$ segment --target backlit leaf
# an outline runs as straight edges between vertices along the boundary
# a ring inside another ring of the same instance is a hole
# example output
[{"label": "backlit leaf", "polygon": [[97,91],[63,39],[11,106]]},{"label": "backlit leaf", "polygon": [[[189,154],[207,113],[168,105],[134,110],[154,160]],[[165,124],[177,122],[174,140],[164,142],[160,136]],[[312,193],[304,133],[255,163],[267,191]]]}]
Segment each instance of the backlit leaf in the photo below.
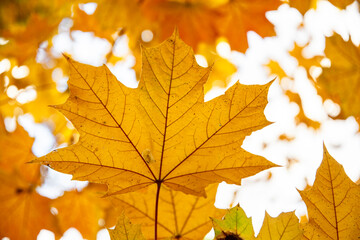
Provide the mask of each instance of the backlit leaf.
[{"label": "backlit leaf", "polygon": [[334,239],[338,240],[347,239],[358,239],[360,236],[360,207],[359,202],[360,192],[360,188],[353,182],[349,178],[346,174],[343,168],[327,151],[324,146],[324,151],[323,160],[316,174],[314,185],[309,189],[300,192],[301,196],[308,208],[309,222],[302,225],[304,232],[305,239],[310,239],[314,240],[321,239]]},{"label": "backlit leaf", "polygon": [[267,93],[271,83],[264,85],[244,86],[237,83],[222,96],[204,103],[203,86],[209,76],[210,68],[203,68],[197,65],[191,48],[184,43],[175,31],[172,37],[157,47],[143,49],[143,73],[137,89],[129,89],[116,80],[106,66],[96,68],[78,63],[69,58],[70,72],[69,88],[71,93],[69,99],[62,105],[55,107],[74,123],[81,136],[78,143],[67,148],[59,149],[35,161],[48,165],[57,170],[74,175],[75,179],[92,181],[109,184],[109,194],[130,192],[160,182],[173,189],[196,195],[205,195],[204,189],[208,184],[223,181],[239,184],[242,178],[250,176],[275,165],[262,157],[251,154],[240,148],[245,137],[269,124],[263,112],[267,102]]},{"label": "backlit leaf", "polygon": [[111,208],[111,202],[106,198],[101,198],[104,190],[99,188],[96,184],[90,184],[80,192],[75,190],[73,191],[65,192],[64,195],[56,199],[51,202],[51,207],[56,208],[57,212],[56,217],[59,228],[62,233],[72,227],[76,228],[85,239],[96,239],[97,233],[105,224],[106,213],[109,208]]},{"label": "backlit leaf", "polygon": [[0,189],[0,210],[1,214],[0,223],[0,238],[8,237],[12,240],[35,239],[41,229],[46,229],[58,233],[55,222],[55,218],[50,211],[50,199],[40,196],[35,189],[41,182],[40,167],[38,164],[24,164],[33,158],[31,150],[33,139],[29,137],[25,130],[18,126],[14,132],[10,133],[6,131],[2,121],[0,121]]},{"label": "backlit leaf", "polygon": [[265,217],[264,222],[260,231],[256,239],[260,239],[267,240],[269,239],[274,240],[300,240],[302,236],[302,232],[300,228],[299,220],[296,216],[294,212],[281,213],[278,217],[273,218],[265,211]]},{"label": "backlit leaf", "polygon": [[322,73],[317,80],[320,94],[325,98],[329,98],[340,105],[341,109],[340,117],[346,118],[352,115],[360,121],[360,94],[359,96],[360,88],[360,47],[353,44],[350,40],[344,41],[340,35],[334,34],[333,36],[326,39],[325,56],[331,60],[331,68],[324,68]]},{"label": "backlit leaf", "polygon": [[229,209],[227,214],[225,215],[224,219],[220,220],[212,218],[214,228],[215,232],[215,240],[236,239],[241,239],[246,240],[255,239],[253,227],[251,218],[247,217],[243,209],[241,209],[239,205],[235,207],[230,209]]},{"label": "backlit leaf", "polygon": [[[195,49],[197,48],[199,43],[214,44],[217,38],[222,37],[226,37],[230,44],[232,49],[244,52],[248,46],[246,33],[249,31],[254,31],[263,37],[275,35],[273,26],[265,17],[266,11],[276,10],[282,2],[278,0],[269,0],[265,2],[257,0],[243,0],[219,1],[215,0],[207,1],[200,0],[182,1],[161,0],[129,1],[122,1],[98,1],[98,7],[94,14],[86,16],[86,14],[82,13],[75,17],[74,30],[95,31],[96,35],[110,39],[110,35],[117,31],[120,27],[124,29],[130,39],[129,45],[132,48],[142,41],[141,34],[144,30],[150,30],[153,32],[154,42],[157,43],[166,39],[172,32],[174,27],[178,27],[181,34],[185,42]],[[115,8],[120,11],[111,11]],[[238,27],[233,27],[235,23]]]},{"label": "backlit leaf", "polygon": [[112,240],[145,240],[141,232],[140,225],[132,225],[130,221],[125,214],[122,214],[118,220],[118,222],[116,225],[115,229],[108,229],[111,239]]},{"label": "backlit leaf", "polygon": [[265,218],[261,229],[257,237],[255,239],[251,218],[248,218],[243,210],[239,205],[235,207],[228,210],[228,212],[222,220],[212,219],[215,232],[215,240],[226,240],[230,239],[243,240],[257,239],[286,240],[300,240],[302,236],[302,232],[300,228],[299,219],[296,217],[294,212],[281,213],[280,215],[274,218],[270,216],[266,211],[265,214]]},{"label": "backlit leaf", "polygon": [[0,238],[4,237],[8,237],[12,240],[35,239],[39,233],[41,229],[46,229],[55,232],[57,232],[55,221],[55,217],[50,213],[50,201],[52,200],[39,195],[35,190],[35,185],[25,181],[20,177],[14,174],[12,175],[0,171],[0,210],[1,214],[0,225]]},{"label": "backlit leaf", "polygon": [[[211,221],[209,217],[220,217],[224,211],[214,207],[217,185],[212,185],[206,188],[207,198],[194,196],[175,191],[163,186],[160,191],[158,229],[158,239],[180,239],[184,240],[201,239],[211,230]],[[114,207],[118,213],[124,211],[127,216],[135,223],[141,224],[142,231],[146,239],[154,239],[154,222],[156,186],[154,185],[147,189],[147,191],[124,194],[111,197]]]}]

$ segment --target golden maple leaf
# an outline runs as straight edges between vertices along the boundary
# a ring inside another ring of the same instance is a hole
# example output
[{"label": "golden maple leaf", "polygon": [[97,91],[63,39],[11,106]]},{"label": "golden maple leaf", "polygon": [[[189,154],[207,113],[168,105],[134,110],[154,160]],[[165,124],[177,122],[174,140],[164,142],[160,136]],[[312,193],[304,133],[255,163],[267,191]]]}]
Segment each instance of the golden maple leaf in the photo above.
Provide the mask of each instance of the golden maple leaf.
[{"label": "golden maple leaf", "polygon": [[285,240],[289,239],[294,240],[300,240],[302,236],[302,231],[300,228],[299,219],[296,217],[295,212],[290,212],[282,213],[276,217],[272,217],[265,211],[265,218],[261,229],[256,239],[261,239],[265,240],[269,239],[276,240]]},{"label": "golden maple leaf", "polygon": [[227,213],[222,220],[216,219],[212,219],[215,232],[215,239],[218,240],[234,239],[245,240],[259,239],[286,240],[300,240],[302,236],[302,232],[300,228],[299,219],[296,217],[294,212],[281,213],[280,215],[274,218],[270,216],[266,211],[265,214],[265,218],[262,227],[256,239],[254,232],[251,218],[247,217],[243,209],[238,205],[236,207],[229,209]]},{"label": "golden maple leaf", "polygon": [[[265,5],[262,1],[252,1],[248,0],[244,1],[235,0],[227,1],[206,1],[200,0],[182,1],[160,0],[130,1],[104,1],[98,0],[98,8],[93,15],[87,15],[80,12],[74,16],[75,23],[73,27],[74,30],[95,31],[96,35],[110,39],[112,34],[120,28],[125,29],[130,39],[129,45],[132,48],[142,42],[141,33],[147,29],[152,31],[154,35],[154,43],[165,40],[171,33],[175,27],[178,27],[184,41],[195,49],[197,48],[199,43],[215,44],[216,38],[223,36],[227,38],[232,48],[232,49],[244,52],[248,46],[246,33],[249,31],[256,31],[261,37],[270,36],[275,34],[272,24],[265,18],[265,12],[277,9],[281,3],[279,0],[268,0]],[[121,11],[113,11],[113,9],[118,9]],[[238,26],[234,28],[234,23]]]},{"label": "golden maple leaf", "polygon": [[359,96],[360,88],[360,47],[357,47],[349,41],[344,41],[340,35],[334,34],[333,36],[326,39],[325,55],[331,60],[331,68],[324,68],[322,73],[317,80],[319,93],[323,98],[329,98],[340,105],[341,109],[340,118],[346,118],[352,115],[357,119],[360,124],[360,94]]},{"label": "golden maple leaf", "polygon": [[79,143],[63,149],[59,149],[35,161],[48,165],[57,170],[74,175],[75,179],[92,181],[109,184],[109,194],[130,192],[154,184],[164,184],[173,189],[196,195],[205,195],[204,188],[211,183],[225,181],[239,184],[241,179],[276,165],[259,156],[251,154],[242,149],[241,145],[245,137],[253,132],[269,124],[264,115],[263,110],[267,103],[267,92],[271,83],[263,86],[243,86],[238,83],[228,90],[226,94],[204,104],[203,88],[211,69],[197,66],[191,48],[181,41],[176,31],[167,41],[157,47],[143,49],[143,73],[137,89],[130,89],[119,83],[105,66],[97,68],[81,64],[69,59],[71,70],[69,84],[71,94],[66,103],[55,107],[71,120],[81,135]]},{"label": "golden maple leaf", "polygon": [[112,240],[145,240],[145,239],[141,232],[140,225],[133,225],[130,221],[125,214],[121,214],[116,225],[115,229],[108,229],[111,239]]},{"label": "golden maple leaf", "polygon": [[[162,186],[159,202],[158,235],[159,239],[201,239],[211,230],[211,221],[209,217],[220,217],[224,211],[214,207],[215,197],[217,188],[217,184],[212,184],[206,188],[207,198],[190,195],[175,191]],[[115,212],[119,213],[124,212],[134,223],[141,224],[142,231],[146,239],[153,239],[154,234],[155,212],[154,196],[156,195],[156,186],[152,186],[144,192],[137,192],[113,196],[111,197]]]},{"label": "golden maple leaf", "polygon": [[14,240],[31,239],[35,239],[41,229],[47,229],[57,233],[55,218],[50,211],[50,199],[40,196],[35,189],[41,182],[40,166],[38,164],[34,165],[24,164],[34,158],[31,151],[33,139],[29,137],[25,130],[18,126],[16,130],[12,133],[6,132],[2,118],[0,118],[0,147],[1,151],[0,158],[0,210],[1,214],[0,225],[0,238],[7,237]]},{"label": "golden maple leaf", "polygon": [[360,190],[359,186],[352,182],[346,174],[342,166],[329,154],[324,145],[324,151],[323,160],[317,171],[314,184],[311,188],[299,192],[301,196],[308,208],[309,222],[302,225],[305,239],[335,239],[339,240],[344,239],[356,239],[360,237],[360,207],[359,202],[360,194]]},{"label": "golden maple leaf", "polygon": [[[91,183],[81,191],[76,190],[65,192],[63,196],[53,200],[51,206],[57,209],[56,218],[58,227],[62,233],[72,227],[76,228],[82,235],[85,239],[96,239],[97,233],[104,225],[113,226],[115,223],[114,219],[107,217],[107,213],[110,208],[112,209],[110,201],[106,198],[101,198],[106,188],[100,185]],[[102,223],[100,226],[99,222]]]},{"label": "golden maple leaf", "polygon": [[34,139],[29,137],[28,133],[20,126],[17,127],[14,132],[10,133],[5,129],[4,121],[0,113],[0,145],[2,150],[0,156],[0,169],[4,172],[11,174],[20,174],[22,178],[34,184],[40,183],[40,178],[39,165],[30,166],[24,164],[26,163],[34,158],[31,148],[33,144]]},{"label": "golden maple leaf", "polygon": [[49,199],[39,195],[35,190],[36,186],[26,181],[19,176],[14,174],[10,175],[0,170],[0,186],[1,190],[0,195],[0,210],[1,214],[0,227],[0,237],[8,237],[13,240],[36,239],[41,229],[46,229],[56,233],[57,231],[55,219],[54,215],[51,214],[50,209],[50,205],[51,199]]},{"label": "golden maple leaf", "polygon": [[225,216],[221,220],[212,218],[213,225],[215,233],[215,240],[238,239],[243,239],[250,240],[255,239],[254,234],[251,217],[248,218],[243,209],[238,205],[230,209],[229,209]]}]

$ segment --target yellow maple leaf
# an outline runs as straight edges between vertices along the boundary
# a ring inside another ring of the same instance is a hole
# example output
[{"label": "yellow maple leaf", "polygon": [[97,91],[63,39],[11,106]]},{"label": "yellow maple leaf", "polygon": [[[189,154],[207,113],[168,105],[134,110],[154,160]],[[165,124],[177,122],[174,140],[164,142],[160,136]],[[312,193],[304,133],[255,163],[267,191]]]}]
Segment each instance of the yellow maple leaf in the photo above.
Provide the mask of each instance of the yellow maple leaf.
[{"label": "yellow maple leaf", "polygon": [[323,160],[317,171],[314,185],[308,189],[300,192],[301,196],[308,208],[309,222],[302,225],[305,239],[335,239],[339,240],[344,239],[356,239],[360,237],[360,207],[359,203],[360,193],[360,187],[350,180],[346,174],[342,166],[329,154],[324,145],[324,151]]},{"label": "yellow maple leaf", "polygon": [[[227,38],[232,48],[232,49],[244,52],[248,46],[246,33],[249,31],[256,31],[261,37],[270,36],[275,34],[272,24],[265,18],[265,12],[277,9],[281,3],[279,0],[269,0],[264,5],[262,1],[240,1],[236,0],[228,1],[220,1],[216,0],[208,1],[199,0],[183,1],[161,0],[147,0],[143,1],[98,1],[98,8],[94,14],[85,16],[84,12],[75,17],[75,23],[73,29],[89,31],[94,31],[101,36],[111,40],[110,36],[120,28],[124,28],[130,39],[130,47],[137,46],[139,42],[143,42],[140,34],[147,29],[153,32],[153,42],[157,43],[166,39],[172,32],[174,27],[178,27],[184,41],[195,49],[197,48],[199,43],[215,44],[216,38],[223,36]],[[119,11],[113,11],[113,9],[119,9]],[[234,28],[235,23],[238,27]]]},{"label": "yellow maple leaf", "polygon": [[130,192],[154,184],[164,184],[173,189],[197,195],[205,195],[204,187],[211,183],[225,181],[239,184],[241,179],[276,165],[259,156],[251,154],[242,149],[241,145],[245,137],[253,132],[269,124],[264,115],[263,110],[267,103],[267,92],[270,85],[241,86],[238,82],[223,95],[211,101],[204,103],[203,86],[210,72],[210,68],[203,68],[197,65],[190,47],[182,42],[176,31],[172,37],[157,47],[143,49],[143,73],[137,89],[130,89],[119,83],[105,66],[97,68],[81,64],[69,59],[71,70],[69,84],[71,94],[66,103],[55,107],[71,120],[81,135],[79,143],[63,149],[59,149],[35,161],[48,165],[57,170],[73,174],[75,179],[92,181],[109,184],[109,194]]},{"label": "yellow maple leaf", "polygon": [[116,225],[115,229],[108,229],[111,239],[112,240],[145,240],[145,239],[141,232],[140,225],[132,225],[130,221],[125,214],[121,214]]},{"label": "yellow maple leaf", "polygon": [[296,216],[294,212],[281,213],[278,217],[272,217],[265,211],[265,217],[263,225],[256,239],[261,239],[268,240],[266,239],[277,240],[300,240],[302,236],[302,232],[300,228],[299,220]]},{"label": "yellow maple leaf", "polygon": [[23,178],[35,184],[39,181],[39,165],[30,166],[24,164],[26,163],[34,158],[31,148],[33,144],[34,139],[29,137],[28,133],[20,126],[17,126],[14,132],[10,133],[6,131],[3,119],[0,114],[0,147],[2,150],[0,156],[0,169],[5,172],[11,174],[16,173],[21,174]]},{"label": "yellow maple leaf", "polygon": [[24,164],[34,158],[31,152],[31,148],[33,143],[33,139],[29,137],[25,130],[18,126],[14,132],[10,133],[6,132],[2,119],[0,117],[0,147],[1,151],[0,158],[0,210],[1,214],[0,225],[0,238],[4,237],[8,237],[13,240],[35,239],[41,229],[46,229],[57,232],[54,216],[50,213],[50,199],[40,196],[35,189],[41,182],[40,166],[37,164],[34,165]]},{"label": "yellow maple leaf", "polygon": [[255,238],[252,222],[251,218],[248,218],[246,214],[242,208],[238,204],[236,207],[229,209],[226,215],[221,220],[217,219],[212,219],[215,232],[215,240],[238,239],[248,240],[259,239],[267,239],[278,240],[299,240],[302,236],[302,232],[300,228],[299,220],[296,216],[294,212],[281,213],[280,215],[274,218],[270,216],[266,211],[265,216],[264,222],[257,237]]},{"label": "yellow maple leaf", "polygon": [[[76,228],[82,235],[85,239],[96,239],[97,233],[105,224],[99,225],[99,222],[106,220],[106,212],[111,206],[110,201],[106,198],[100,198],[103,194],[104,189],[100,189],[103,187],[96,184],[90,184],[80,192],[75,190],[73,191],[65,192],[63,196],[52,201],[50,206],[57,209],[56,219],[59,229],[62,233],[72,227]],[[107,219],[110,223],[114,223],[113,219]]]},{"label": "yellow maple leaf", "polygon": [[[209,217],[219,217],[223,214],[223,210],[217,209],[214,206],[217,185],[213,184],[206,188],[207,198],[188,195],[181,192],[174,191],[166,187],[162,187],[159,202],[158,235],[158,239],[201,239],[211,230],[211,221]],[[113,205],[117,213],[123,212],[130,218],[132,222],[141,224],[142,231],[146,239],[153,239],[154,234],[155,212],[155,203],[154,198],[157,190],[155,185],[145,191],[118,195],[111,197]]]},{"label": "yellow maple leaf", "polygon": [[36,239],[41,229],[46,229],[57,233],[55,218],[50,211],[50,201],[52,200],[39,195],[35,190],[35,185],[30,184],[19,177],[19,176],[7,174],[0,170],[0,186],[1,190],[0,195],[0,210],[1,214],[0,227],[0,237],[8,237],[13,240]]},{"label": "yellow maple leaf", "polygon": [[217,240],[236,239],[240,239],[251,240],[255,239],[254,234],[251,217],[249,219],[243,209],[238,205],[230,209],[229,209],[225,216],[221,220],[212,218],[213,225],[215,233],[215,239]]},{"label": "yellow maple leaf", "polygon": [[346,118],[352,115],[354,117],[359,119],[360,115],[360,111],[359,107],[360,103],[360,95],[358,94],[360,91],[360,47],[357,47],[349,41],[344,41],[340,35],[334,34],[333,36],[326,39],[325,55],[331,60],[331,68],[324,68],[322,73],[317,80],[319,93],[324,99],[329,98],[340,105],[341,109],[340,118]]}]

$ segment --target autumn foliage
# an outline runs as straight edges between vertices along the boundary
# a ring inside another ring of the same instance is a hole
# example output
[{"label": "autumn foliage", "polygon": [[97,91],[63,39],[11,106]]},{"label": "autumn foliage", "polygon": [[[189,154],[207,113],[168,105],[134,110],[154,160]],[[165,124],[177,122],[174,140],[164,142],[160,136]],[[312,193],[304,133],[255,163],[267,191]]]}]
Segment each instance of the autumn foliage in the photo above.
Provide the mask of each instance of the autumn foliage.
[{"label": "autumn foliage", "polygon": [[[323,157],[313,183],[299,188],[296,193],[299,200],[306,205],[307,215],[295,213],[296,208],[276,215],[266,213],[259,232],[254,230],[252,219],[237,198],[237,192],[225,210],[214,206],[215,199],[225,202],[226,196],[215,196],[220,182],[240,185],[244,179],[267,172],[266,181],[270,181],[277,169],[289,169],[300,161],[289,157],[286,165],[243,147],[249,137],[276,124],[266,114],[273,88],[299,111],[292,116],[295,128],[308,129],[316,135],[324,130],[329,122],[350,121],[358,127],[355,134],[359,135],[360,113],[360,47],[352,37],[352,32],[346,36],[334,32],[328,36],[322,36],[326,45],[323,53],[305,56],[304,52],[314,44],[310,36],[304,43],[293,41],[291,48],[284,49],[284,55],[297,61],[297,67],[303,74],[303,83],[299,83],[299,73],[288,68],[278,59],[270,57],[259,66],[268,73],[265,78],[242,84],[232,76],[244,70],[235,55],[251,56],[250,30],[255,32],[259,38],[276,39],[278,32],[268,16],[268,12],[296,11],[301,20],[294,31],[307,32],[306,19],[320,6],[322,1],[238,0],[190,0],[186,1],[158,0],[96,0],[90,3],[79,0],[33,1],[4,1],[0,3],[0,211],[0,238],[6,237],[12,240],[36,239],[42,229],[50,230],[59,240],[69,228],[76,228],[85,239],[96,239],[99,231],[107,227],[111,240],[134,239],[202,239],[213,228],[214,239],[360,239],[360,187],[346,173],[343,166],[335,160],[326,141],[323,145]],[[75,43],[78,32],[91,32],[88,38],[98,37],[109,46],[99,61],[104,64],[85,64],[73,48],[65,46],[67,41]],[[85,188],[68,190],[53,199],[38,192],[54,170],[71,175],[73,180],[90,181]],[[34,138],[26,131],[40,123],[53,134],[55,145],[42,156],[35,156],[32,150]],[[359,19],[359,1],[328,1],[325,6],[345,12],[353,6]],[[311,94],[321,99],[322,118],[309,116],[306,104]],[[117,66],[128,63],[130,58],[132,62],[129,71],[133,71],[136,86],[131,86],[131,79],[125,79],[114,73]],[[290,144],[298,138],[285,130],[272,138],[277,142]],[[21,127],[23,116],[32,118],[31,127]],[[232,57],[219,50],[221,45],[231,48]],[[126,54],[118,54],[119,46],[128,49]],[[271,143],[263,142],[263,149],[271,148]],[[359,155],[353,154],[353,161],[359,161]],[[202,59],[210,65],[203,66]],[[303,84],[311,93],[304,91]]]}]

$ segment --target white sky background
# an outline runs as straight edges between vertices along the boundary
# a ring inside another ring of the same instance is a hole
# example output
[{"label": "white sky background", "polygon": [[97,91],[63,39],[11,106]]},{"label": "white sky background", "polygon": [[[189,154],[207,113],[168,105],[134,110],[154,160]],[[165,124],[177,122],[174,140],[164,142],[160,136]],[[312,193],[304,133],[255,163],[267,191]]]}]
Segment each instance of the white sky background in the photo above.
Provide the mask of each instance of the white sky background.
[{"label": "white sky background", "polygon": [[[241,186],[221,184],[218,192],[216,206],[226,209],[233,198],[235,189],[237,192],[236,199],[249,217],[252,217],[255,232],[258,233],[266,210],[273,217],[283,212],[296,210],[297,217],[306,214],[306,207],[296,189],[303,190],[307,182],[312,186],[316,171],[321,162],[324,142],[330,154],[343,165],[347,174],[354,182],[360,178],[360,135],[357,131],[359,127],[353,117],[343,120],[332,120],[327,117],[327,111],[338,111],[338,106],[328,101],[328,108],[324,108],[321,100],[307,78],[305,69],[299,68],[296,59],[286,53],[294,47],[294,39],[300,45],[304,45],[311,38],[311,43],[304,53],[308,56],[323,54],[325,43],[325,36],[331,36],[333,29],[347,39],[349,31],[354,43],[358,45],[360,41],[360,19],[357,2],[349,6],[346,11],[340,11],[326,1],[319,3],[317,11],[309,10],[304,19],[305,30],[298,31],[298,27],[302,20],[301,14],[287,5],[283,5],[276,11],[268,12],[267,17],[275,26],[277,36],[263,39],[253,32],[248,32],[249,48],[245,54],[230,51],[228,44],[221,43],[216,49],[222,57],[229,59],[239,70],[233,77],[233,83],[239,79],[242,84],[264,84],[273,78],[263,66],[271,58],[278,61],[287,74],[295,77],[295,86],[289,86],[296,89],[302,97],[304,109],[307,116],[322,123],[321,129],[314,131],[303,124],[296,126],[294,119],[299,110],[296,104],[291,104],[287,97],[283,95],[277,79],[271,87],[269,93],[269,103],[265,110],[266,118],[275,123],[255,133],[245,139],[243,148],[255,154],[260,155],[279,165],[286,166],[264,171],[252,177],[244,179]],[[54,53],[70,53],[77,61],[98,66],[104,63],[106,54],[112,49],[110,43],[106,40],[94,37],[92,33],[74,32],[69,36],[68,27],[72,25],[70,20],[64,20],[59,30],[59,34],[53,38]],[[114,66],[108,66],[121,82],[128,86],[136,87],[135,73],[131,68],[135,61],[128,48],[126,36],[117,40],[115,55],[121,56],[125,59]],[[31,136],[35,137],[33,151],[38,157],[50,152],[56,143],[50,131],[43,125],[33,123],[31,116],[23,116],[19,120]],[[71,176],[50,170],[44,185],[37,189],[40,194],[52,198],[62,195],[63,191],[86,186],[86,182],[71,181]],[[79,240],[83,239],[77,230],[71,229],[64,234],[62,240]],[[50,232],[42,229],[37,240],[52,240],[55,236]],[[278,136],[283,133],[296,138],[291,142],[279,141]],[[110,239],[106,230],[101,230],[97,239],[106,240]],[[214,90],[207,95],[206,100],[224,91]],[[67,78],[59,78],[59,89],[63,89]],[[85,5],[85,10],[94,11],[95,4]],[[288,166],[288,158],[295,158],[298,162]],[[199,65],[206,65],[203,59],[199,58]],[[7,127],[11,128],[11,121],[7,120]],[[269,171],[273,176],[268,181]],[[267,147],[263,148],[265,142]]]}]

